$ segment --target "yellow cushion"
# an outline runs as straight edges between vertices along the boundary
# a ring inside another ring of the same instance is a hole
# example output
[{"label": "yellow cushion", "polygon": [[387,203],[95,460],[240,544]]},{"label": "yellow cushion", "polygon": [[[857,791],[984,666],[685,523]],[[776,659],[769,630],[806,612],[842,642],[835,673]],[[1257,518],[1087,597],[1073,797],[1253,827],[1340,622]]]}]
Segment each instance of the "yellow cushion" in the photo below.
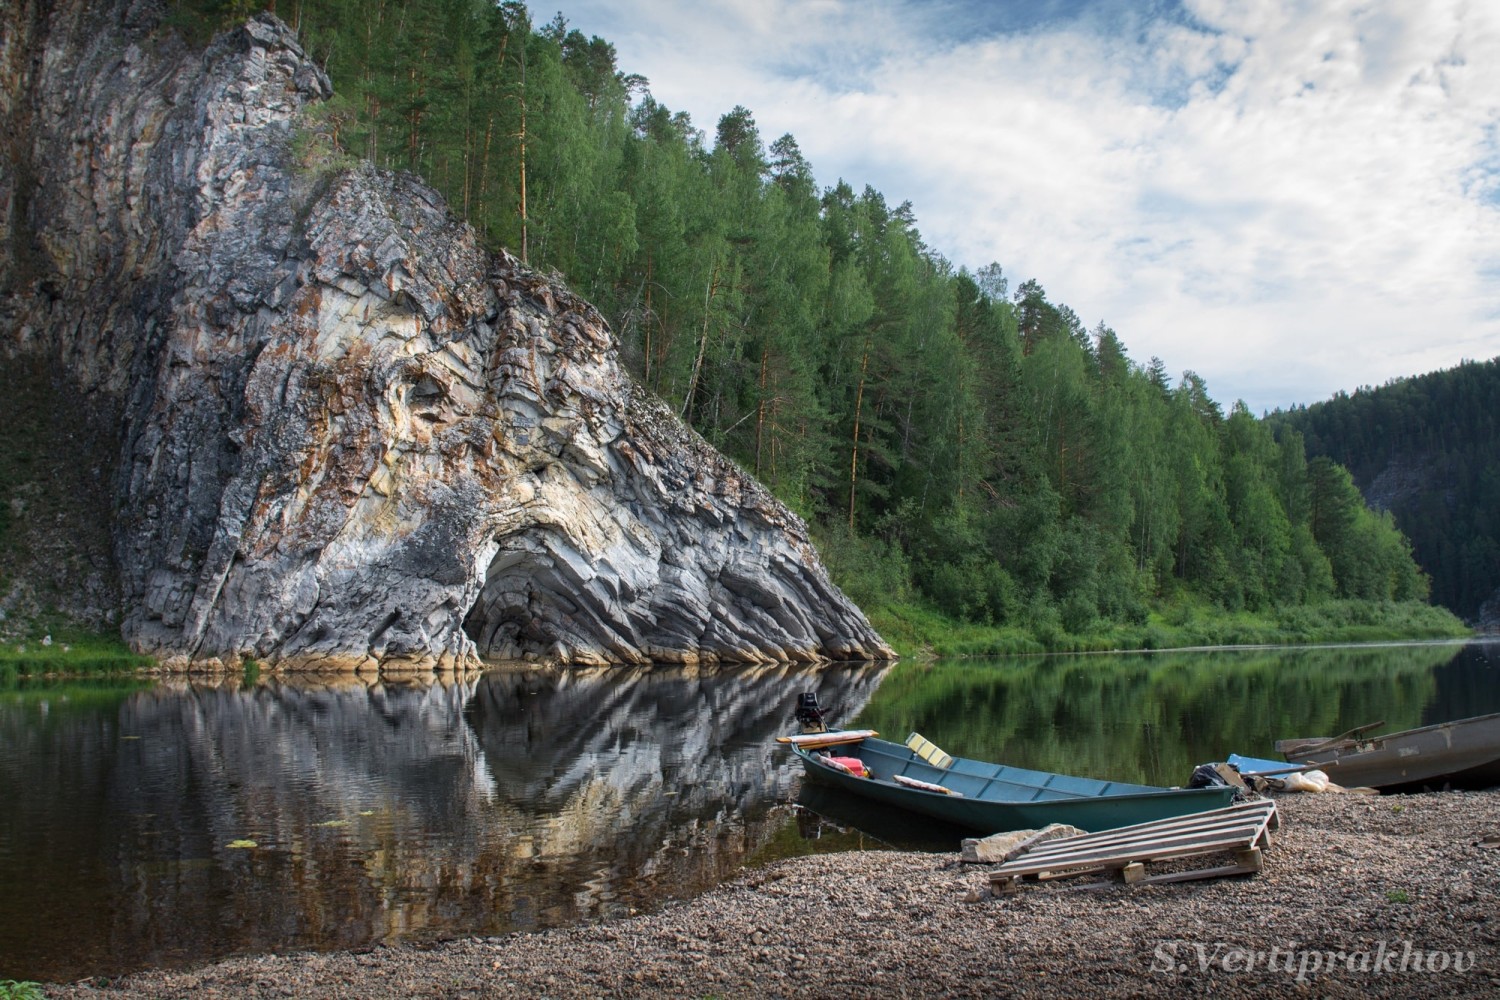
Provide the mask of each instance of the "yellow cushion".
[{"label": "yellow cushion", "polygon": [[953,762],[953,758],[930,741],[913,731],[908,738],[905,744],[916,753],[918,757],[935,767],[942,769],[948,768]]}]

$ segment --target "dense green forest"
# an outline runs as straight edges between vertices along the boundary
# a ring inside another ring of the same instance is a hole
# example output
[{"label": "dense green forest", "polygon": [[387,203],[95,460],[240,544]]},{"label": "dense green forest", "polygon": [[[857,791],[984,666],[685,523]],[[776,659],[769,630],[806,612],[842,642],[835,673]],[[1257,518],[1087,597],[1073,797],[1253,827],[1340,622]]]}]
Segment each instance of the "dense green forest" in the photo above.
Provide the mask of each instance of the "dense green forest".
[{"label": "dense green forest", "polygon": [[[1470,620],[1479,618],[1485,602],[1500,599],[1500,362],[1499,358],[1356,391],[1313,405],[1270,415],[1270,424],[1302,433],[1308,455],[1324,456],[1348,468],[1370,503],[1391,511],[1398,526],[1411,541],[1417,559],[1432,576],[1432,599]],[[1500,616],[1500,606],[1488,613]]]},{"label": "dense green forest", "polygon": [[[561,275],[609,318],[633,375],[811,522],[835,577],[863,607],[930,608],[953,620],[1017,627],[1055,647],[1061,637],[1145,626],[1153,610],[1187,607],[1268,613],[1332,600],[1424,601],[1429,585],[1390,516],[1368,510],[1344,467],[1306,452],[1303,434],[1287,423],[1276,432],[1238,404],[1226,412],[1195,373],[1173,377],[1160,359],[1132,360],[1119,336],[1102,323],[1092,329],[1034,279],[1014,283],[997,263],[970,272],[923,242],[912,207],[843,180],[822,188],[791,134],[766,141],[746,107],[727,110],[710,135],[651,97],[648,80],[622,72],[609,42],[571,30],[562,17],[537,25],[520,2],[283,0],[276,8],[334,80],[337,97],[310,112],[295,146],[308,171],[340,170],[356,158],[422,174],[486,242]],[[248,4],[183,4],[176,23],[201,37]]]}]

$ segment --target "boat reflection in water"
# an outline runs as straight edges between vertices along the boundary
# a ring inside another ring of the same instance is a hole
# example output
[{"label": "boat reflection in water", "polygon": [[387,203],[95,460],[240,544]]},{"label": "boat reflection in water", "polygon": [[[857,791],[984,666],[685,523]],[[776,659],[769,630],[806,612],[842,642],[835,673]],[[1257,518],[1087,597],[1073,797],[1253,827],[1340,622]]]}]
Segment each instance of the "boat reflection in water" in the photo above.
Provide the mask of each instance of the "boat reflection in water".
[{"label": "boat reflection in water", "polygon": [[267,683],[247,687],[173,684],[108,699],[0,695],[0,784],[13,800],[0,816],[0,969],[13,978],[58,982],[146,967],[202,963],[231,953],[358,948],[374,943],[527,930],[617,916],[709,888],[735,870],[787,822],[799,767],[773,743],[787,724],[790,691],[809,690],[853,715],[869,697],[886,668],[857,666],[811,669],[784,665],[754,668],[501,669],[458,682],[432,685]]}]

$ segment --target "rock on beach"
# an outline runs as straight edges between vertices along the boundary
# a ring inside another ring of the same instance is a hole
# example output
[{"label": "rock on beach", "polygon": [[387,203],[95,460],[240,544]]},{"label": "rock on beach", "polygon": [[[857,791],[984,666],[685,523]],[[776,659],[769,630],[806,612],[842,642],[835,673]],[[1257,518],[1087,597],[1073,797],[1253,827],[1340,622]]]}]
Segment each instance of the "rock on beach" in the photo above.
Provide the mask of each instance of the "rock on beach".
[{"label": "rock on beach", "polygon": [[1485,842],[1500,833],[1500,790],[1398,796],[1290,795],[1278,799],[1283,818],[1262,873],[1255,876],[1075,892],[1061,883],[1027,884],[1014,896],[987,895],[989,865],[962,864],[957,853],[860,852],[804,857],[755,868],[699,898],[629,919],[569,929],[362,952],[238,957],[187,971],[156,971],[48,988],[48,996],[72,1000],[177,997],[757,997],[1087,997],[1144,996],[1493,997],[1500,994],[1500,852]]}]

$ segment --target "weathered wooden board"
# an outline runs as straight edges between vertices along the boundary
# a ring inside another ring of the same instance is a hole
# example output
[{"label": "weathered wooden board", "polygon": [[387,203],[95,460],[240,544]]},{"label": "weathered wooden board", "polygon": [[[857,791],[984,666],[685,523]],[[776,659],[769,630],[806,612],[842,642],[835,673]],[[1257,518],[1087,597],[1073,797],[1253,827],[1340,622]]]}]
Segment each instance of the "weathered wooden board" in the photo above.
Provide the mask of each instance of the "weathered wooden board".
[{"label": "weathered wooden board", "polygon": [[[1262,866],[1261,848],[1270,846],[1269,831],[1277,821],[1275,803],[1267,799],[1209,812],[1042,843],[991,871],[991,886],[998,892],[1014,892],[1019,878],[1043,880],[1103,872],[1116,872],[1127,884],[1152,884],[1257,872]],[[1235,864],[1146,876],[1145,866],[1152,863],[1222,853],[1234,854]]]}]

